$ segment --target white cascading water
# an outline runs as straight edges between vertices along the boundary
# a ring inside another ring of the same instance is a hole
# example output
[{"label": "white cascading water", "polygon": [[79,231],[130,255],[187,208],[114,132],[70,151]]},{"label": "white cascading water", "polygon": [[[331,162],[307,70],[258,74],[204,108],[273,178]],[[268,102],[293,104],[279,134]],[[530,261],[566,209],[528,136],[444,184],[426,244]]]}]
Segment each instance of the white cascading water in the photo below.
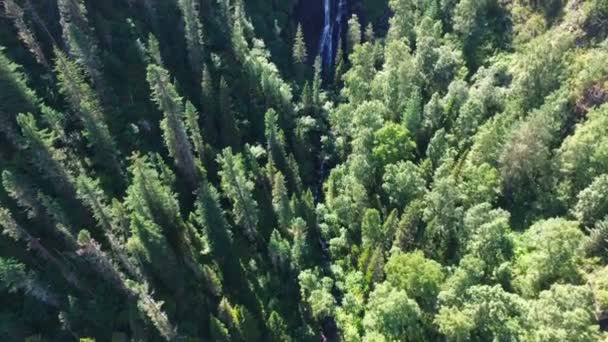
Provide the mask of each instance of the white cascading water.
[{"label": "white cascading water", "polygon": [[333,66],[335,53],[336,40],[339,40],[343,30],[343,24],[345,21],[345,17],[347,14],[347,0],[339,0],[337,9],[335,5],[335,0],[323,0],[324,12],[324,26],[320,41],[319,53],[321,57],[324,66],[329,67]]},{"label": "white cascading water", "polygon": [[339,0],[338,11],[336,18],[336,25],[338,37],[338,41],[342,31],[343,23],[345,19],[344,17],[347,15],[347,0]]},{"label": "white cascading water", "polygon": [[323,62],[323,65],[331,65],[332,61],[333,49],[333,31],[332,8],[332,0],[323,0],[324,10],[324,26],[320,40],[320,44],[319,53]]}]

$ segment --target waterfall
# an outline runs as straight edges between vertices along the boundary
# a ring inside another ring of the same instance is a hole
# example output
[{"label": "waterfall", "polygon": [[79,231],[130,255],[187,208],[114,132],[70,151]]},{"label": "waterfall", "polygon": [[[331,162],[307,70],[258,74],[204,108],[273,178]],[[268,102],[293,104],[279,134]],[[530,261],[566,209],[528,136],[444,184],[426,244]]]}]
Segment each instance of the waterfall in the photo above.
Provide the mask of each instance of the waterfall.
[{"label": "waterfall", "polygon": [[339,0],[338,11],[336,18],[336,24],[338,39],[338,41],[342,33],[343,27],[344,18],[347,14],[347,1],[345,0]]},{"label": "waterfall", "polygon": [[323,0],[324,10],[324,27],[322,33],[320,44],[319,52],[324,66],[330,65],[332,64],[333,48],[333,29],[332,10],[333,0]]},{"label": "waterfall", "polygon": [[333,66],[337,43],[342,35],[346,15],[348,10],[347,5],[347,0],[339,0],[336,7],[336,0],[323,0],[324,12],[324,25],[319,45],[319,51],[325,71]]}]

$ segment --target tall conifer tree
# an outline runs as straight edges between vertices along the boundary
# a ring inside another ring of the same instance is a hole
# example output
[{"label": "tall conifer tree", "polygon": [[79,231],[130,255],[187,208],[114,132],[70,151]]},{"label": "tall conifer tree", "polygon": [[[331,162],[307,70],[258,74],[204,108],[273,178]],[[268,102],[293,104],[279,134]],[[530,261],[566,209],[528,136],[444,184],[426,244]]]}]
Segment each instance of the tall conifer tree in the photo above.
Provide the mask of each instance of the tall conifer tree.
[{"label": "tall conifer tree", "polygon": [[165,144],[178,169],[188,185],[193,186],[196,184],[197,173],[194,158],[191,147],[183,120],[184,116],[184,108],[183,99],[179,96],[175,87],[170,81],[170,77],[168,71],[157,65],[152,64],[148,66],[147,78],[151,88],[154,101],[165,115],[161,123]]}]

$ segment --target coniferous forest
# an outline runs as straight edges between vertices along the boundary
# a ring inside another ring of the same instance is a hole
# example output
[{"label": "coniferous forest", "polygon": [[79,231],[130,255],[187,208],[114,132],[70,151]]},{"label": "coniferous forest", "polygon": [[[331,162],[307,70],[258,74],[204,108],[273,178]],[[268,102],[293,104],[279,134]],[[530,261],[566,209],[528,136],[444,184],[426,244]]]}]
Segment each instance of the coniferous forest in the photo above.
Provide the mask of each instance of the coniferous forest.
[{"label": "coniferous forest", "polygon": [[16,341],[270,341],[388,342],[399,341],[592,342],[608,337],[608,236],[608,0],[0,0],[0,341]]}]

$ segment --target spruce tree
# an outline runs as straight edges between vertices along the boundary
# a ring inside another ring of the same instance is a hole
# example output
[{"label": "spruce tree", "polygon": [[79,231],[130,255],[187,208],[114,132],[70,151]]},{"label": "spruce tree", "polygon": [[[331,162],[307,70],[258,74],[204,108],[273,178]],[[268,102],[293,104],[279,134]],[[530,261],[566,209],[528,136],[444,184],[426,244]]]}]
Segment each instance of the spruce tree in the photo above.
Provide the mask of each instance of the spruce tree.
[{"label": "spruce tree", "polygon": [[43,282],[38,277],[34,271],[26,269],[26,265],[14,259],[0,257],[0,288],[6,290],[11,293],[23,290],[25,294],[33,297],[50,306],[55,307],[59,307],[59,300],[58,295]]},{"label": "spruce tree", "polygon": [[37,124],[36,120],[32,114],[18,114],[17,121],[21,129],[22,135],[27,148],[31,154],[30,162],[46,180],[48,180],[57,193],[69,198],[73,198],[75,191],[72,176],[66,167],[66,156],[62,151],[54,147],[55,135],[46,129],[40,129]]},{"label": "spruce tree", "polygon": [[16,146],[20,145],[21,141],[15,119],[18,113],[35,112],[39,104],[39,101],[35,94],[27,85],[25,75],[19,71],[19,66],[7,58],[3,47],[0,47],[0,131],[12,144]]},{"label": "spruce tree", "polygon": [[343,42],[341,38],[338,41],[338,46],[334,63],[335,67],[334,76],[334,82],[335,86],[340,87],[342,84],[342,77],[346,70],[346,62],[345,60]]},{"label": "spruce tree", "polygon": [[33,236],[16,221],[9,210],[1,206],[0,207],[0,226],[4,234],[8,236],[16,242],[26,242],[28,249],[33,251],[42,259],[57,268],[66,281],[77,288],[81,288],[81,284],[77,277],[69,268],[63,260],[53,255],[49,249],[41,243],[39,239]]},{"label": "spruce tree", "polygon": [[170,81],[170,77],[168,71],[157,65],[152,64],[148,66],[147,75],[148,82],[152,91],[153,100],[164,114],[164,118],[161,122],[165,144],[178,169],[188,185],[194,187],[196,183],[197,175],[193,153],[183,121],[184,113],[184,108],[183,99],[179,96],[175,87]]},{"label": "spruce tree", "polygon": [[34,33],[25,20],[24,11],[14,0],[4,0],[4,8],[6,16],[12,20],[14,25],[17,30],[19,38],[32,54],[35,58],[37,62],[46,67],[49,68],[49,64],[39,43]]},{"label": "spruce tree", "polygon": [[219,96],[219,107],[220,117],[219,124],[222,146],[227,147],[231,147],[235,149],[240,149],[240,134],[237,126],[237,122],[234,114],[230,97],[230,91],[227,83],[224,77],[220,79],[218,98]]},{"label": "spruce tree", "polygon": [[321,97],[322,75],[322,63],[320,55],[315,59],[314,68],[314,76],[312,86],[312,101],[316,111],[321,106]]},{"label": "spruce tree", "polygon": [[118,236],[125,236],[127,232],[128,227],[125,226],[126,222],[122,222],[116,217],[115,213],[109,205],[104,192],[101,187],[99,180],[88,177],[82,170],[76,181],[77,193],[78,197],[91,212],[103,234],[110,245],[114,256],[116,256],[122,267],[127,270],[128,274],[138,280],[142,278],[142,273],[137,264],[132,262],[129,258],[123,244],[125,242]]},{"label": "spruce tree", "polygon": [[242,155],[233,155],[231,148],[226,148],[218,158],[221,169],[219,173],[221,177],[221,187],[224,193],[232,203],[235,222],[245,228],[245,232],[249,239],[254,241],[258,235],[257,230],[258,218],[258,205],[253,196],[253,192],[255,185],[250,175],[245,168]]},{"label": "spruce tree", "polygon": [[305,64],[307,60],[308,55],[301,24],[298,24],[296,33],[293,44],[292,51],[292,56],[296,77],[301,80],[303,76],[304,72]]},{"label": "spruce tree", "polygon": [[63,213],[60,214],[61,209],[47,200],[45,195],[40,191],[34,188],[31,180],[20,174],[6,170],[2,172],[2,185],[8,194],[20,207],[26,211],[28,219],[40,222],[46,229],[50,229],[52,234],[59,238],[63,242],[67,248],[74,249],[76,246],[76,242],[73,236],[66,227],[68,220],[64,218],[57,219],[58,216],[63,217]]},{"label": "spruce tree", "polygon": [[285,179],[281,172],[277,171],[274,177],[273,183],[272,194],[272,200],[273,208],[278,219],[279,227],[282,231],[286,231],[288,229],[292,219],[292,209],[290,205],[290,200],[285,183]]},{"label": "spruce tree", "polygon": [[127,207],[134,213],[140,215],[137,223],[144,227],[148,224],[157,226],[164,238],[171,242],[171,247],[167,246],[168,253],[174,254],[179,260],[183,261],[192,273],[200,278],[202,273],[197,256],[201,248],[200,238],[184,220],[181,215],[179,202],[176,195],[171,188],[175,180],[174,175],[157,155],[153,164],[148,158],[135,156],[131,170],[133,177],[133,181],[127,192]]},{"label": "spruce tree", "polygon": [[157,330],[164,339],[169,342],[177,340],[178,335],[177,328],[171,323],[167,315],[162,308],[164,302],[155,300],[149,292],[148,285],[149,284],[145,283],[138,286],[137,292],[139,293],[137,304],[139,310],[146,314]]},{"label": "spruce tree", "polygon": [[194,150],[197,154],[199,159],[203,160],[205,146],[200,126],[198,120],[199,115],[195,107],[190,101],[186,101],[185,110],[185,120],[188,131]]},{"label": "spruce tree", "polygon": [[96,88],[104,98],[107,91],[105,84],[102,77],[102,64],[99,58],[100,54],[99,46],[93,30],[89,23],[87,16],[87,11],[83,0],[57,0],[59,10],[61,26],[63,30],[63,38],[70,54],[79,63],[84,67],[88,75],[92,78]]},{"label": "spruce tree", "polygon": [[201,88],[202,92],[201,96],[202,102],[202,111],[204,114],[204,136],[208,144],[215,147],[218,142],[217,121],[218,110],[216,94],[217,94],[209,68],[207,64],[205,64],[202,71]]},{"label": "spruce tree", "polygon": [[85,130],[85,136],[95,152],[97,161],[99,165],[109,165],[109,169],[113,172],[117,180],[121,179],[122,171],[116,145],[112,136],[106,123],[106,117],[100,102],[92,89],[85,80],[84,70],[76,63],[72,61],[60,51],[56,49],[55,52],[56,58],[55,69],[59,83],[60,91],[66,98],[70,104],[73,111],[77,114],[83,125]]},{"label": "spruce tree", "polygon": [[359,18],[355,13],[348,21],[347,45],[349,53],[353,51],[357,45],[361,44],[362,34],[361,30],[361,26]]},{"label": "spruce tree", "polygon": [[32,188],[28,179],[18,173],[12,172],[8,170],[4,170],[2,173],[2,184],[5,190],[10,197],[17,202],[17,204],[25,210],[28,218],[30,219],[34,218],[38,218],[44,214],[44,209],[38,201],[36,190]]},{"label": "spruce tree", "polygon": [[178,0],[178,5],[181,11],[185,26],[185,31],[189,61],[197,79],[201,78],[203,66],[203,29],[199,14],[199,5],[197,0]]},{"label": "spruce tree", "polygon": [[364,35],[365,37],[365,42],[374,43],[375,39],[375,34],[372,23],[369,23],[366,28],[365,31]]}]

